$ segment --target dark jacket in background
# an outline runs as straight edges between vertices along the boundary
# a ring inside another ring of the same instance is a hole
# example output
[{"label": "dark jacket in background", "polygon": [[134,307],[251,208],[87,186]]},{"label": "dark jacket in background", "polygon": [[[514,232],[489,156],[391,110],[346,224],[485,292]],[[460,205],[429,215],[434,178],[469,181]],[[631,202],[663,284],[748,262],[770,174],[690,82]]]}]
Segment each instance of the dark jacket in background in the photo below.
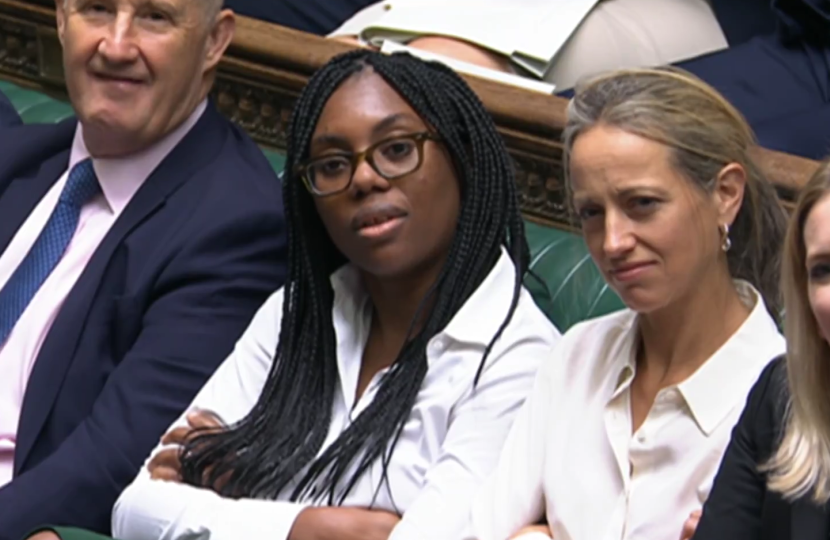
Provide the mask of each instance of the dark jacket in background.
[{"label": "dark jacket in background", "polygon": [[745,42],[756,36],[767,35],[775,31],[777,22],[775,12],[770,8],[772,0],[711,0],[711,6],[730,46],[735,46]]},{"label": "dark jacket in background", "polygon": [[375,3],[378,0],[226,0],[225,5],[241,15],[255,18],[314,34],[321,35],[327,35],[363,8]]},{"label": "dark jacket in background", "polygon": [[[830,0],[713,0],[712,5],[730,45],[728,49],[681,62],[677,65],[701,78],[724,95],[746,118],[764,147],[818,160],[830,155]],[[559,94],[570,98],[573,92],[569,90]]]},{"label": "dark jacket in background", "polygon": [[[771,33],[754,36],[728,49],[683,62],[679,66],[695,74],[717,89],[744,114],[755,131],[762,146],[818,160],[830,155],[830,0],[774,0],[765,10],[775,18],[776,28]],[[719,2],[715,0],[712,7],[742,5],[748,10],[761,11],[768,0],[732,0]],[[741,14],[733,12],[734,18],[726,17],[720,21],[726,34],[738,32],[742,22]]]}]

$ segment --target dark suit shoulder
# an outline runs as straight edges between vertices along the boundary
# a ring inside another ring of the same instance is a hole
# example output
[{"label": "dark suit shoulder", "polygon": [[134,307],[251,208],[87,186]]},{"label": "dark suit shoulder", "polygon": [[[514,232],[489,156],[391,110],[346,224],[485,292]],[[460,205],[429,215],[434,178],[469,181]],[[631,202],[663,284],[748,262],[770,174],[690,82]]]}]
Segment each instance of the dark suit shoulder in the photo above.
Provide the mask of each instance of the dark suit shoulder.
[{"label": "dark suit shoulder", "polygon": [[[282,211],[282,194],[281,185],[278,175],[258,145],[242,129],[222,117],[216,128],[223,130],[223,139],[219,150],[215,155],[207,156],[202,168],[201,184],[212,184],[221,189],[223,199],[230,195],[228,202],[242,199],[255,206],[265,205],[274,210]],[[227,188],[231,188],[232,193],[227,193]],[[275,204],[279,205],[276,209]]]},{"label": "dark suit shoulder", "polygon": [[787,387],[787,375],[786,358],[784,354],[773,359],[764,369],[756,382],[754,390],[759,392],[759,398],[766,402],[772,403],[785,397],[781,395],[781,391],[785,392]]},{"label": "dark suit shoulder", "polygon": [[0,127],[7,127],[21,124],[22,122],[15,108],[2,91],[0,91]]},{"label": "dark suit shoulder", "polygon": [[37,173],[43,163],[64,153],[67,160],[77,124],[74,117],[54,124],[26,124],[10,125],[0,130],[0,147],[3,151],[0,155],[0,193],[3,188],[3,183],[22,176],[31,176]]}]

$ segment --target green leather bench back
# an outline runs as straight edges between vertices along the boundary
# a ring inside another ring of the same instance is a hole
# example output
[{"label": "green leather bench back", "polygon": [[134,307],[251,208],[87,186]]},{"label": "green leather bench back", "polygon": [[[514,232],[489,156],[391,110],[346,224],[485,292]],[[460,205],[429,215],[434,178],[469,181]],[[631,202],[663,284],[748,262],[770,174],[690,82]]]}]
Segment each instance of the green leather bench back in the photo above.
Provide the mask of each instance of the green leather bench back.
[{"label": "green leather bench back", "polygon": [[0,80],[0,92],[4,93],[12,103],[25,123],[43,123],[58,122],[73,115],[72,107],[67,103],[38,92],[20,87],[5,81]]},{"label": "green leather bench back", "polygon": [[[577,322],[611,312],[622,307],[621,301],[607,286],[589,256],[581,237],[570,232],[526,221],[526,232],[531,252],[531,275],[525,282],[539,306],[562,332]],[[74,114],[69,104],[38,92],[22,88],[5,81],[0,81],[0,90],[8,96],[25,123],[44,123],[60,121]],[[284,155],[269,149],[264,149],[265,155],[278,172],[283,168]]]},{"label": "green leather bench back", "polygon": [[539,306],[562,332],[581,321],[609,313],[624,307],[618,296],[609,288],[591,259],[581,236],[557,228],[544,226],[525,221],[526,233],[531,253],[530,276],[524,281]]}]

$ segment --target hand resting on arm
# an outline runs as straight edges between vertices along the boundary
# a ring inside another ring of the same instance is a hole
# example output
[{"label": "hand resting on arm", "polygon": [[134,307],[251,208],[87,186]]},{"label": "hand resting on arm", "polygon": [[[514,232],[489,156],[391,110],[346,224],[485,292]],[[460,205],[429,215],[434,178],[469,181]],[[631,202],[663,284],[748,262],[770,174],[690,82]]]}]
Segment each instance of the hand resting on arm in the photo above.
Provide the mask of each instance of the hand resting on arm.
[{"label": "hand resting on arm", "polygon": [[[395,526],[401,520],[398,515],[385,511],[356,508],[334,507],[308,507],[298,515],[287,540],[386,540]],[[171,447],[160,451],[150,460],[147,467],[152,479],[171,482],[182,483],[180,455],[182,445],[193,437],[219,429],[224,429],[225,425],[216,414],[205,410],[198,410],[187,415],[188,426],[180,426],[171,430],[162,437],[161,443]],[[226,478],[222,477],[210,489],[219,493]],[[55,540],[54,533],[45,532],[38,534],[51,535],[29,540]]]}]

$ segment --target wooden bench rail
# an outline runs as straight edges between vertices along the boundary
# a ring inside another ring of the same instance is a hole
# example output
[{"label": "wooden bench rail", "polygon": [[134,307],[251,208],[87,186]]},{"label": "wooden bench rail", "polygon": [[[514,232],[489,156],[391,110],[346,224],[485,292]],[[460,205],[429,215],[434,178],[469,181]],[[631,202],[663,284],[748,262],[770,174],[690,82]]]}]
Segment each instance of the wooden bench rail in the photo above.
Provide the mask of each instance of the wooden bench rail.
[{"label": "wooden bench rail", "polygon": [[[351,49],[350,45],[244,17],[238,17],[236,37],[221,65],[213,96],[220,110],[245,129],[261,144],[277,149],[285,149],[285,132],[293,103],[312,73],[334,56]],[[569,221],[562,180],[562,147],[559,138],[565,122],[566,100],[470,76],[465,76],[492,115],[515,161],[521,208],[528,218],[560,227],[568,227]],[[40,0],[0,0],[0,77],[57,95],[65,95],[60,46],[54,26],[54,4]],[[818,165],[813,161],[759,148],[757,156],[774,181],[782,198],[789,204]]]}]

